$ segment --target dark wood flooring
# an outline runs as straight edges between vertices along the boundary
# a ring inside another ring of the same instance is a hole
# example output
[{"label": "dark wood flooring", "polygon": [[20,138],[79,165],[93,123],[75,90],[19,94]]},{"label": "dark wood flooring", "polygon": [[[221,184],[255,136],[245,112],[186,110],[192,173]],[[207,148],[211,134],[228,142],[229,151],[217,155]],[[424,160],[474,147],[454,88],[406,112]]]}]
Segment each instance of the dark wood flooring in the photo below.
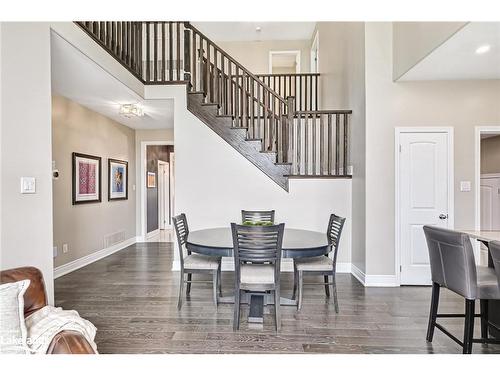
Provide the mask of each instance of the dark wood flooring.
[{"label": "dark wood flooring", "polygon": [[[212,302],[211,285],[193,284],[190,298],[185,301],[181,311],[176,310],[179,272],[172,272],[173,246],[169,243],[138,243],[99,261],[57,279],[55,283],[56,306],[77,310],[81,316],[93,322],[97,328],[96,342],[100,353],[461,353],[461,348],[438,330],[431,345],[425,339],[430,297],[430,287],[365,288],[350,274],[337,275],[340,311],[337,315],[332,305],[327,301],[322,287],[315,285],[305,286],[303,310],[298,313],[294,307],[282,307],[282,331],[275,335],[272,311],[266,307],[263,326],[252,326],[246,322],[248,307],[243,305],[240,332],[232,332],[233,305],[222,305],[216,310]],[[441,300],[440,312],[463,312],[463,300],[444,290]],[[441,320],[457,337],[462,337],[462,319]],[[473,353],[500,353],[500,346],[474,344]],[[282,278],[282,295],[291,295],[292,275],[286,272]],[[233,282],[231,273],[225,272],[223,276],[223,292],[231,295]],[[477,320],[475,336],[479,337],[479,324]]]}]

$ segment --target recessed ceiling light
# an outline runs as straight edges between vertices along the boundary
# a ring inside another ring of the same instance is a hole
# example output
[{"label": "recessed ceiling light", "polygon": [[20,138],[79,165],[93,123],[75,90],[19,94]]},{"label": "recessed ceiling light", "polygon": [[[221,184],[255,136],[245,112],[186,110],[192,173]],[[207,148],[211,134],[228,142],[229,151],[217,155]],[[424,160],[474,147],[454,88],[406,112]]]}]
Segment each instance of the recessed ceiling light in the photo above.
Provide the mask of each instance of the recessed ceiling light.
[{"label": "recessed ceiling light", "polygon": [[255,30],[257,31],[255,32],[260,32],[261,31],[261,27],[259,26],[257,26]]},{"label": "recessed ceiling light", "polygon": [[483,54],[488,52],[489,50],[490,52],[491,46],[489,45],[483,45],[479,47],[478,47],[475,52],[477,54]]}]

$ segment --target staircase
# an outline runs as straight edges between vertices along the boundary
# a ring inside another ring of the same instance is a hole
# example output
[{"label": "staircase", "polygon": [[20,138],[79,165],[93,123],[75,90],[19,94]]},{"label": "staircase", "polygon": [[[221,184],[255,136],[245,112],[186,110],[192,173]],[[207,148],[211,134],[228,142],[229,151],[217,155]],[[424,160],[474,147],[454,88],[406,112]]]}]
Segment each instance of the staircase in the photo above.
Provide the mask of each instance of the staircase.
[{"label": "staircase", "polygon": [[350,110],[318,110],[318,84],[319,74],[254,75],[188,22],[76,22],[82,29],[145,85],[156,84],[185,84],[187,89],[187,105],[189,110],[216,133],[282,188],[288,191],[289,178],[351,178],[348,172],[349,124]]}]

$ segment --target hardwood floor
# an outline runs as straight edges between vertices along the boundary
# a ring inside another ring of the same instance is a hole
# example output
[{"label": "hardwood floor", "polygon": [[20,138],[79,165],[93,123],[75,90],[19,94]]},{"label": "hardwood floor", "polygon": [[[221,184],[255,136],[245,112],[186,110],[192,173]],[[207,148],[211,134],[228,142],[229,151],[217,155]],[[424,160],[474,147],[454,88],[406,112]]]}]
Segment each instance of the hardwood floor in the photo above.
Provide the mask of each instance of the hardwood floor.
[{"label": "hardwood floor", "polygon": [[[173,248],[171,243],[137,243],[99,261],[55,280],[56,306],[77,310],[81,316],[93,322],[97,328],[96,342],[100,353],[461,353],[461,348],[438,330],[431,345],[425,339],[430,299],[430,287],[365,288],[350,274],[337,274],[340,314],[335,314],[333,304],[327,303],[322,286],[304,285],[304,308],[298,313],[294,307],[281,307],[282,331],[275,335],[272,311],[266,307],[263,327],[249,325],[246,321],[248,307],[243,305],[240,332],[232,332],[233,305],[221,305],[215,309],[209,284],[195,284],[181,311],[177,310],[179,272],[172,272]],[[448,291],[442,291],[440,312],[463,312],[464,302]],[[442,321],[456,336],[462,337],[463,319],[447,319]],[[473,353],[500,353],[500,346],[474,344]],[[292,274],[287,272],[282,278],[282,295],[291,295]],[[230,273],[223,272],[223,292],[227,295],[232,293],[233,280]],[[479,337],[479,319],[476,319],[475,337]]]}]

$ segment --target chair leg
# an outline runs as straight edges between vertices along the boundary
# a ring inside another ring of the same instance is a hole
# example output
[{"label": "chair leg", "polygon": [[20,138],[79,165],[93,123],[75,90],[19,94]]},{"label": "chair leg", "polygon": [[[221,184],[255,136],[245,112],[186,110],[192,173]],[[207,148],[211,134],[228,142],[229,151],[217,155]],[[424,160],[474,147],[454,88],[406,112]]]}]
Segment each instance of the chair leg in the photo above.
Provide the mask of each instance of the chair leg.
[{"label": "chair leg", "polygon": [[218,270],[214,270],[216,271],[213,271],[213,279],[212,286],[214,303],[216,308],[218,307],[218,281],[219,283],[218,276]]},{"label": "chair leg", "polygon": [[191,287],[192,274],[190,273],[188,273],[187,275],[187,279],[188,283],[187,281],[186,292],[186,296],[189,296],[190,295]]},{"label": "chair leg", "polygon": [[274,292],[274,304],[275,320],[275,324],[276,332],[279,332],[281,327],[280,310],[280,290],[279,285],[278,287]]},{"label": "chair leg", "polygon": [[431,304],[430,309],[428,327],[426,340],[429,342],[432,342],[433,338],[436,321],[438,309],[440,290],[440,285],[437,283],[433,283],[432,288]]},{"label": "chair leg", "polygon": [[333,290],[334,304],[335,311],[338,315],[339,311],[339,307],[337,293],[336,280],[336,276],[334,273],[332,276],[332,286]]},{"label": "chair leg", "polygon": [[484,339],[488,339],[488,324],[489,320],[488,313],[488,300],[480,300],[480,305],[481,325],[481,338]]},{"label": "chair leg", "polygon": [[218,274],[218,282],[219,292],[219,296],[222,297],[222,280],[221,275],[222,277],[221,268],[221,263],[219,263]]},{"label": "chair leg", "polygon": [[237,290],[236,288],[234,298],[235,298],[234,305],[234,310],[233,327],[233,331],[235,331],[239,329],[240,314],[240,300],[241,292],[238,288]]},{"label": "chair leg", "polygon": [[474,300],[470,300],[466,299],[465,305],[465,318],[464,331],[463,350],[463,354],[471,354],[472,350],[474,326],[475,302]]},{"label": "chair leg", "polygon": [[301,310],[302,305],[303,293],[303,271],[298,271],[298,305],[297,309],[300,310]]},{"label": "chair leg", "polygon": [[330,295],[330,290],[329,279],[328,275],[324,275],[324,280],[325,286],[324,284],[325,292],[326,295],[329,299]]},{"label": "chair leg", "polygon": [[298,272],[294,261],[294,272],[293,287],[292,300],[295,300],[296,296],[297,289],[298,277]]},{"label": "chair leg", "polygon": [[184,284],[184,273],[181,269],[180,276],[179,294],[178,301],[178,310],[180,310],[182,305],[183,294]]}]

